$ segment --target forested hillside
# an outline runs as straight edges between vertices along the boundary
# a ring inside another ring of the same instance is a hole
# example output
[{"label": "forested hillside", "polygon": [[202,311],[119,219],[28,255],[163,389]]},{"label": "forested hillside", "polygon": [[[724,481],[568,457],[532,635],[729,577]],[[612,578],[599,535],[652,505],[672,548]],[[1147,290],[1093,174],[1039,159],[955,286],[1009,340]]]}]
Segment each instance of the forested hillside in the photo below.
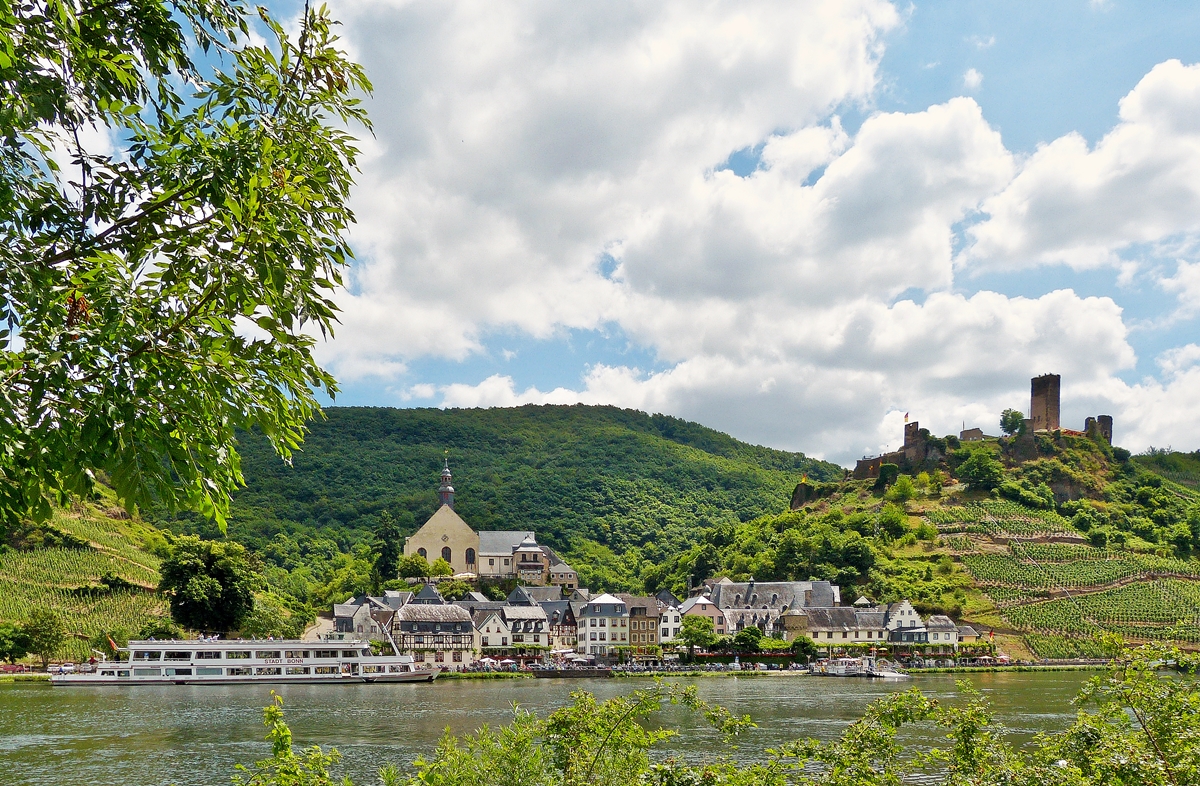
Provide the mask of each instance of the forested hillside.
[{"label": "forested hillside", "polygon": [[[842,476],[842,468],[797,454],[749,445],[714,430],[676,418],[608,407],[578,405],[460,410],[331,407],[316,421],[290,466],[280,462],[260,435],[242,434],[240,447],[247,486],[234,500],[229,533],[281,569],[305,568],[305,579],[322,579],[339,554],[364,548],[385,510],[396,519],[402,532],[411,532],[435,511],[438,475],[447,454],[454,474],[458,512],[476,529],[534,529],[543,541],[578,559],[585,581],[635,588],[643,561],[657,562],[702,540],[707,531],[784,510],[794,485],[805,475],[820,481]],[[163,526],[215,535],[215,527],[196,516],[165,517],[148,515]]]}]

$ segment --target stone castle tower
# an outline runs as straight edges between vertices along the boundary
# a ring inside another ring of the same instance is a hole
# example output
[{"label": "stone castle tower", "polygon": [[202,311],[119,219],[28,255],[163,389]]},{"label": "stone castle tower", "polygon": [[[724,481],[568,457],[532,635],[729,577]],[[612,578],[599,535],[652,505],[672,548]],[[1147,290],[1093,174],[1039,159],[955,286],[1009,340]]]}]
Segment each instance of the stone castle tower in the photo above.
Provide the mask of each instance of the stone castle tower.
[{"label": "stone castle tower", "polygon": [[1031,379],[1031,397],[1030,418],[1033,431],[1044,430],[1053,431],[1060,428],[1060,376],[1056,374],[1048,374]]}]

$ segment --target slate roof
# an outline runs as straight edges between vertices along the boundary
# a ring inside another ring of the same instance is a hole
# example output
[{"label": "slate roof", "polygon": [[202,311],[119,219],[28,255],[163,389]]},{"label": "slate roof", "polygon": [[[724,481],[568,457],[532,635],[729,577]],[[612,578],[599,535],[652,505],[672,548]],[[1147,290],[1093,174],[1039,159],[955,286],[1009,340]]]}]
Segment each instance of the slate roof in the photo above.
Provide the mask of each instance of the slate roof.
[{"label": "slate roof", "polygon": [[681,602],[675,595],[668,590],[665,589],[658,592],[655,597],[659,600],[670,606],[678,608],[680,606]]},{"label": "slate roof", "polygon": [[931,632],[936,631],[957,631],[957,626],[952,619],[944,615],[931,615],[925,622],[926,629]]},{"label": "slate roof", "polygon": [[507,620],[534,620],[545,621],[547,617],[545,610],[538,605],[528,606],[510,606],[502,607],[502,612]]},{"label": "slate roof", "polygon": [[536,600],[532,596],[526,587],[518,585],[514,589],[506,598],[506,602],[510,605],[518,605],[527,606],[536,604]]},{"label": "slate roof", "polygon": [[400,622],[472,622],[471,613],[466,609],[456,605],[443,605],[421,604],[414,603],[405,605],[397,612]]},{"label": "slate roof", "polygon": [[546,614],[548,622],[551,626],[566,624],[563,620],[570,619],[574,619],[574,612],[573,605],[570,601],[564,600],[557,600],[553,601],[544,601],[539,604]]},{"label": "slate roof", "polygon": [[825,608],[834,606],[840,602],[840,588],[827,581],[747,582],[735,582],[724,580],[712,584],[710,595],[714,603],[720,608],[759,608],[794,609],[808,606]]},{"label": "slate roof", "polygon": [[414,596],[408,605],[417,604],[444,604],[445,600],[437,589],[435,584],[430,583],[424,585],[420,591]]},{"label": "slate roof", "polygon": [[525,539],[534,537],[534,533],[530,531],[482,531],[478,532],[479,540],[479,554],[490,556],[511,556],[513,552]]},{"label": "slate roof", "polygon": [[552,585],[550,586],[527,586],[523,588],[526,592],[535,602],[540,603],[548,601],[557,601],[565,599],[561,587]]},{"label": "slate roof", "polygon": [[474,614],[483,611],[499,610],[505,606],[505,602],[501,601],[477,601],[464,599],[464,600],[455,601],[452,605],[467,609],[469,613]]},{"label": "slate roof", "polygon": [[849,607],[828,607],[824,608],[804,608],[803,613],[808,617],[808,629],[833,630],[841,630],[868,629],[883,630],[885,626],[884,612],[875,611],[864,611]]}]

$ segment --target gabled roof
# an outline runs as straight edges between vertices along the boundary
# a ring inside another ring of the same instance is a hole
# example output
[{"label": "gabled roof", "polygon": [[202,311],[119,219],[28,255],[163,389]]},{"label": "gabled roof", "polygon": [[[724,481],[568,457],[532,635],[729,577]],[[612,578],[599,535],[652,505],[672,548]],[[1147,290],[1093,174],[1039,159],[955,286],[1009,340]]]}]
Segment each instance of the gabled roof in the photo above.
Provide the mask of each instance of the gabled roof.
[{"label": "gabled roof", "polygon": [[524,586],[518,585],[513,590],[506,598],[506,603],[510,605],[518,605],[527,606],[536,604],[536,601]]},{"label": "gabled roof", "polygon": [[555,625],[568,624],[568,621],[573,621],[575,616],[571,601],[565,600],[555,600],[553,601],[543,601],[539,604],[546,614],[548,621],[551,625]]},{"label": "gabled roof", "polygon": [[663,589],[658,592],[655,597],[659,600],[670,606],[678,608],[680,606],[681,602],[675,595],[668,590]]},{"label": "gabled roof", "polygon": [[470,591],[464,596],[464,600],[467,600],[479,602],[489,602],[492,600],[480,592],[474,591]]},{"label": "gabled roof", "polygon": [[556,601],[565,599],[561,587],[554,585],[548,586],[525,586],[524,590],[535,602],[540,603],[544,601]]},{"label": "gabled roof", "polygon": [[416,604],[444,604],[445,600],[433,583],[424,585],[420,591],[413,597],[409,605]]},{"label": "gabled roof", "polygon": [[438,531],[455,530],[464,530],[474,534],[474,532],[466,522],[448,505],[442,505],[412,537],[419,535],[427,528]]},{"label": "gabled roof", "polygon": [[808,628],[824,630],[884,629],[884,613],[875,611],[864,611],[850,607],[826,607],[824,608],[804,608],[804,613],[808,620]]},{"label": "gabled roof", "polygon": [[561,561],[559,561],[550,567],[550,571],[557,573],[569,572],[573,573],[575,572],[569,565]]},{"label": "gabled roof", "polygon": [[489,556],[511,556],[514,550],[528,537],[533,538],[535,534],[531,531],[482,531],[478,533],[479,539],[479,554]]},{"label": "gabled roof", "polygon": [[617,596],[624,603],[632,615],[634,609],[644,609],[645,616],[658,616],[660,609],[660,602],[656,597],[638,596],[622,593]]},{"label": "gabled roof", "polygon": [[623,604],[623,600],[607,593],[605,593],[598,596],[590,598],[588,601],[589,604]]},{"label": "gabled roof", "polygon": [[697,605],[703,603],[715,606],[713,602],[708,596],[702,595],[697,595],[689,598],[679,607],[682,614],[689,611]]}]

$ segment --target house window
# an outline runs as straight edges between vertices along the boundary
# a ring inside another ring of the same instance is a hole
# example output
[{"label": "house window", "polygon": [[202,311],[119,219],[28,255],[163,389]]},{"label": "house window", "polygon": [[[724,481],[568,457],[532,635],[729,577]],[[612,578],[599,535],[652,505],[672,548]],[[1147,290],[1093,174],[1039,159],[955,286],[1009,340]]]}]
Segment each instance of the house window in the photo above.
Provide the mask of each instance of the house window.
[{"label": "house window", "polygon": [[441,553],[441,558],[448,562],[452,562],[452,552],[449,546],[442,548]]},{"label": "house window", "polygon": [[935,633],[932,634],[932,639],[934,640],[938,640],[939,638],[939,634],[935,632]]},{"label": "house window", "polygon": [[472,548],[468,548],[465,553],[466,559],[467,564],[472,565],[476,563],[476,551]]},{"label": "house window", "polygon": [[511,562],[510,558],[505,558],[504,561],[504,566],[509,566]]},{"label": "house window", "polygon": [[489,566],[494,566],[495,564],[495,559],[493,558],[489,558]]},{"label": "house window", "polygon": [[435,662],[440,663],[444,662],[444,652],[440,650],[435,652]]},{"label": "house window", "polygon": [[461,663],[463,659],[461,651],[454,651],[453,654],[453,661],[457,663]]},{"label": "house window", "polygon": [[420,557],[428,559],[427,558],[428,556],[425,548],[419,548],[417,552]]}]

